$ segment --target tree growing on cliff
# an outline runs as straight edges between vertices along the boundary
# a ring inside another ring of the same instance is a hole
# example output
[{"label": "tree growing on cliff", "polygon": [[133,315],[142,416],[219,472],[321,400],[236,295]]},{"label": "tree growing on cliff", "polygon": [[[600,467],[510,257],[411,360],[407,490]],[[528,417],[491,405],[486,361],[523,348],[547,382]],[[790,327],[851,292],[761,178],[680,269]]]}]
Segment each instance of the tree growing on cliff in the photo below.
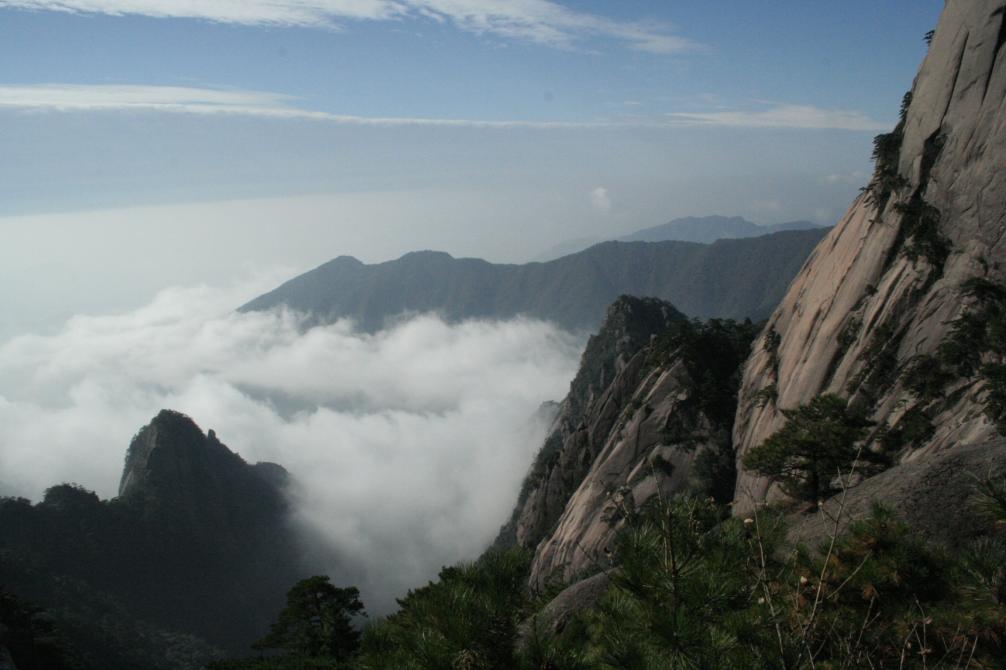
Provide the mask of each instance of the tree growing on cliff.
[{"label": "tree growing on cliff", "polygon": [[364,607],[359,598],[359,590],[354,587],[339,588],[331,584],[328,576],[313,576],[297,583],[287,594],[287,605],[280,613],[269,634],[254,644],[256,649],[280,649],[290,654],[305,657],[319,657],[346,660],[354,654],[359,645],[360,633],[352,625],[352,616],[364,615]]},{"label": "tree growing on cliff", "polygon": [[886,455],[858,446],[872,424],[862,413],[849,410],[845,400],[835,395],[827,394],[814,398],[810,403],[791,410],[782,410],[788,420],[785,426],[771,436],[761,445],[751,450],[743,459],[745,467],[778,482],[787,494],[797,499],[815,501],[831,496],[841,490],[837,482],[854,467],[861,474],[870,474],[884,468],[887,464]]}]

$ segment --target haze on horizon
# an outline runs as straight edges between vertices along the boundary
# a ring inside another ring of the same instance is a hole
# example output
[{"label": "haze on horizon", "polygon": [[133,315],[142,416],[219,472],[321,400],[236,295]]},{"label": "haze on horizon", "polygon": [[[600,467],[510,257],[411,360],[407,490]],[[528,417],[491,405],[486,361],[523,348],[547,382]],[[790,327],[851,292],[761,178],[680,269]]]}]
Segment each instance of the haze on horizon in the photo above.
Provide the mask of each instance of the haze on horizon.
[{"label": "haze on horizon", "polygon": [[237,277],[290,276],[344,253],[371,262],[391,259],[411,250],[435,249],[502,262],[525,262],[556,243],[583,237],[611,237],[687,215],[741,215],[762,224],[801,218],[833,224],[867,178],[871,136],[892,126],[904,84],[910,80],[942,4],[939,0],[847,3],[650,2],[446,0],[339,0],[172,3],[168,0],[0,0],[0,250],[0,339],[33,331],[54,332],[69,315],[136,309],[166,287],[199,283],[226,285]]}]

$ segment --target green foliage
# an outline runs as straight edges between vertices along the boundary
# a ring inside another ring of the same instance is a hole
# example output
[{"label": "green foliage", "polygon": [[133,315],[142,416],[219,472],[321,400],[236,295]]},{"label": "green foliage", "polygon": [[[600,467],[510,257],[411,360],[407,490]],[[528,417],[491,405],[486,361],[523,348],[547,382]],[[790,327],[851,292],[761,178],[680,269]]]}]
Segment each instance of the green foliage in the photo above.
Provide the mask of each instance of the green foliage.
[{"label": "green foliage", "polygon": [[704,449],[698,453],[692,466],[692,473],[698,493],[706,497],[710,497],[718,503],[726,504],[733,500],[737,475],[736,466],[736,453],[730,444],[724,444]]},{"label": "green foliage", "polygon": [[845,400],[835,395],[821,395],[797,409],[783,411],[788,420],[785,426],[767,439],[763,444],[749,451],[743,459],[746,467],[778,482],[787,494],[798,499],[814,501],[828,497],[841,489],[835,482],[846,476],[853,467],[863,475],[883,468],[887,463],[883,455],[869,450],[858,448],[858,443],[864,438],[871,423],[861,414],[848,410]]},{"label": "green foliage", "polygon": [[536,667],[651,670],[702,668],[729,670],[876,668],[999,668],[1004,655],[1006,556],[1000,544],[985,538],[950,556],[928,545],[884,509],[876,506],[868,517],[823,540],[820,548],[782,552],[787,528],[782,518],[764,511],[747,520],[723,518],[721,508],[697,500],[681,498],[649,507],[629,517],[616,545],[619,570],[613,572],[613,587],[597,607],[571,622],[557,637],[534,640],[538,658],[550,649],[558,656],[572,648],[580,650],[574,664]]},{"label": "green foliage", "polygon": [[[787,549],[785,518],[768,509],[742,521],[708,499],[680,497],[667,501],[656,497],[639,509],[625,509],[623,526],[613,546],[617,568],[609,573],[611,587],[596,605],[579,613],[553,634],[533,624],[535,604],[525,587],[529,557],[520,552],[490,554],[478,562],[444,569],[438,581],[408,594],[400,612],[368,628],[355,670],[401,669],[406,670],[512,669],[519,670],[658,670],[679,669],[742,670],[873,668],[1001,668],[1006,652],[1006,548],[988,537],[948,554],[928,545],[881,506],[840,533],[841,505],[817,548]],[[979,498],[993,521],[1006,517],[1006,480],[980,479]],[[287,670],[287,666],[214,666],[211,670]],[[518,636],[518,622],[530,622]]]},{"label": "green foliage", "polygon": [[921,408],[916,405],[909,408],[893,426],[885,427],[881,431],[878,439],[885,452],[894,452],[906,446],[921,446],[933,433],[935,428],[929,418]]},{"label": "green foliage", "polygon": [[0,647],[7,647],[17,667],[21,670],[82,670],[88,667],[80,657],[49,615],[43,610],[32,605],[5,591],[0,588]]},{"label": "green foliage", "polygon": [[857,318],[850,318],[843,326],[838,335],[838,343],[841,351],[847,350],[857,339],[862,327],[862,320]]},{"label": "green foliage", "polygon": [[757,327],[749,321],[737,322],[730,320],[712,319],[704,323],[696,320],[677,322],[654,344],[652,358],[655,364],[667,364],[672,356],[683,361],[694,384],[689,397],[712,422],[729,429],[732,425],[737,404],[737,392],[740,380],[740,367],[749,354],[752,343],[757,334]]},{"label": "green foliage", "polygon": [[[952,599],[952,565],[946,556],[928,546],[885,508],[875,507],[870,517],[855,523],[831,545],[827,542],[814,553],[802,551],[798,554],[796,569],[798,574],[797,605],[802,616],[813,616],[806,635],[809,648],[816,651],[818,667],[901,667],[906,650],[910,653],[910,667],[914,667],[921,647],[927,650],[918,667],[923,667],[930,653],[937,658],[961,649],[963,640],[952,634],[955,616],[936,622],[931,617],[935,610]],[[916,646],[916,633],[926,644]],[[924,633],[920,625],[931,627]]]},{"label": "green foliage", "polygon": [[1000,434],[1006,435],[1006,288],[984,278],[974,277],[963,283],[961,287],[962,296],[971,300],[971,304],[951,325],[950,333],[940,346],[939,357],[941,364],[950,368],[960,376],[969,377],[979,373],[986,383],[985,411],[989,419],[995,423]]},{"label": "green foliage", "polygon": [[921,198],[917,193],[906,203],[897,203],[894,209],[902,215],[900,235],[906,241],[901,252],[914,263],[923,257],[934,269],[933,277],[939,277],[942,273],[942,269],[950,250],[950,242],[940,233],[939,226],[941,212]]},{"label": "green foliage", "polygon": [[898,161],[903,136],[899,126],[894,132],[877,135],[874,139],[874,147],[872,156],[875,162],[875,169],[873,177],[869,185],[864,188],[869,198],[876,206],[878,210],[883,210],[892,194],[906,187],[909,182],[898,172]]},{"label": "green foliage", "polygon": [[863,364],[861,369],[848,383],[846,391],[851,394],[859,391],[869,396],[873,396],[882,388],[890,384],[895,375],[898,364],[897,352],[900,345],[903,333],[899,333],[889,324],[885,323],[876,328],[868,344],[862,351],[859,357]]},{"label": "green foliage", "polygon": [[339,588],[331,584],[328,576],[314,576],[297,582],[287,594],[287,605],[280,613],[269,634],[252,646],[258,649],[279,649],[293,656],[308,657],[322,657],[340,661],[350,658],[359,646],[360,634],[353,626],[352,617],[364,615],[364,607],[359,598],[359,590],[354,587]]},{"label": "green foliage", "polygon": [[401,609],[386,619],[370,625],[364,632],[360,667],[366,670],[454,670],[459,669],[510,670],[518,664],[515,650],[519,623],[533,612],[532,600],[526,584],[530,568],[530,554],[519,548],[503,552],[491,551],[473,563],[444,568],[437,581],[410,592],[399,602]]},{"label": "green foliage", "polygon": [[748,562],[749,538],[743,523],[735,519],[723,520],[723,508],[697,499],[679,498],[666,505],[654,503],[633,516],[617,541],[616,550],[620,569],[612,574],[614,588],[587,619],[591,660],[600,668],[743,667],[750,660],[748,642],[759,639],[758,620],[749,609],[754,600]]},{"label": "green foliage", "polygon": [[775,380],[778,380],[778,368],[779,362],[778,355],[778,351],[781,344],[781,335],[776,331],[774,327],[769,327],[765,332],[762,343],[764,350],[769,354],[769,366],[772,371]]},{"label": "green foliage", "polygon": [[996,425],[998,432],[1002,435],[1006,435],[1006,364],[998,363],[989,363],[982,366],[982,372],[987,384],[987,392],[985,402],[985,413]]},{"label": "green foliage", "polygon": [[752,395],[752,399],[758,407],[763,407],[769,404],[774,404],[778,398],[778,387],[776,383],[773,383],[761,389],[760,389]]},{"label": "green foliage", "polygon": [[909,89],[903,96],[899,110],[899,120],[902,125],[907,121],[907,114],[913,98],[913,91]]},{"label": "green foliage", "polygon": [[944,368],[939,358],[935,356],[922,354],[914,357],[907,367],[903,378],[903,382],[908,390],[914,395],[924,401],[929,401],[941,397],[944,388],[953,380],[954,376]]},{"label": "green foliage", "polygon": [[350,670],[354,668],[352,664],[335,661],[331,658],[314,658],[295,656],[271,656],[254,658],[221,660],[212,662],[206,666],[206,670]]}]

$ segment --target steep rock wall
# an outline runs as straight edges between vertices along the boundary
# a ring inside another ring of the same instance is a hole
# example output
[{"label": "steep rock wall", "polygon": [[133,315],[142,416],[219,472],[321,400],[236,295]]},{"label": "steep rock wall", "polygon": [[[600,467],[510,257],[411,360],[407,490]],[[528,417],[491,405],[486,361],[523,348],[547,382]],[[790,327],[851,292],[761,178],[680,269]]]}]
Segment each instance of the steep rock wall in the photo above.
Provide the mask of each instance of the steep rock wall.
[{"label": "steep rock wall", "polygon": [[530,581],[539,587],[556,578],[566,583],[610,566],[609,547],[620,527],[623,512],[636,508],[657,495],[669,496],[693,486],[693,463],[702,453],[729,454],[738,371],[755,331],[750,324],[713,323],[703,325],[687,322],[666,302],[623,297],[610,308],[604,325],[585,350],[579,372],[527,480],[511,520],[501,531],[497,546],[517,544],[535,551]]},{"label": "steep rock wall", "polygon": [[511,519],[504,525],[496,542],[497,546],[519,545],[533,549],[552,531],[572,494],[583,480],[643,374],[643,357],[637,356],[656,335],[665,331],[671,324],[686,319],[672,305],[659,300],[622,296],[608,308],[605,319],[598,333],[591,337],[582,356],[579,370],[524,483]]},{"label": "steep rock wall", "polygon": [[[878,148],[878,168],[872,184],[810,256],[767,325],[764,336],[746,364],[734,432],[739,460],[785,423],[781,410],[795,407],[822,393],[837,393],[869,411],[878,428],[873,441],[886,429],[896,429],[910,411],[930,422],[931,433],[901,448],[898,458],[907,463],[953,447],[994,439],[996,427],[984,416],[983,382],[973,378],[951,381],[937,398],[921,399],[906,389],[905,374],[917,357],[936,354],[954,319],[969,305],[960,288],[967,279],[980,276],[1000,285],[1006,280],[1006,172],[1003,168],[1006,154],[1006,88],[1004,0],[948,0],[899,127]],[[780,495],[764,478],[741,470],[736,487],[735,512],[744,513],[757,501]]]}]

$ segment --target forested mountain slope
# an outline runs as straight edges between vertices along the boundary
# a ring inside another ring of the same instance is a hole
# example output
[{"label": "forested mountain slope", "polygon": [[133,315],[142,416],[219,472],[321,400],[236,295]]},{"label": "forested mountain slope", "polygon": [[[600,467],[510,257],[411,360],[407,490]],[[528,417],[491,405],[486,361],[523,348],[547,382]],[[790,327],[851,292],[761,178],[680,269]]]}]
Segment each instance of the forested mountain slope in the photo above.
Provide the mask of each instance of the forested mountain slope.
[{"label": "forested mountain slope", "polygon": [[504,319],[520,315],[553,321],[568,330],[596,330],[609,304],[622,294],[656,297],[669,301],[691,317],[767,318],[824,230],[782,232],[752,239],[722,240],[710,245],[681,242],[608,242],[550,262],[502,266],[477,259],[456,259],[443,252],[415,252],[385,263],[366,265],[350,257],[340,257],[292,280],[241,307],[244,312],[283,306],[309,314],[315,322],[329,322],[346,317],[355,319],[363,330],[376,331],[403,313],[436,312],[451,321],[473,318]]}]

